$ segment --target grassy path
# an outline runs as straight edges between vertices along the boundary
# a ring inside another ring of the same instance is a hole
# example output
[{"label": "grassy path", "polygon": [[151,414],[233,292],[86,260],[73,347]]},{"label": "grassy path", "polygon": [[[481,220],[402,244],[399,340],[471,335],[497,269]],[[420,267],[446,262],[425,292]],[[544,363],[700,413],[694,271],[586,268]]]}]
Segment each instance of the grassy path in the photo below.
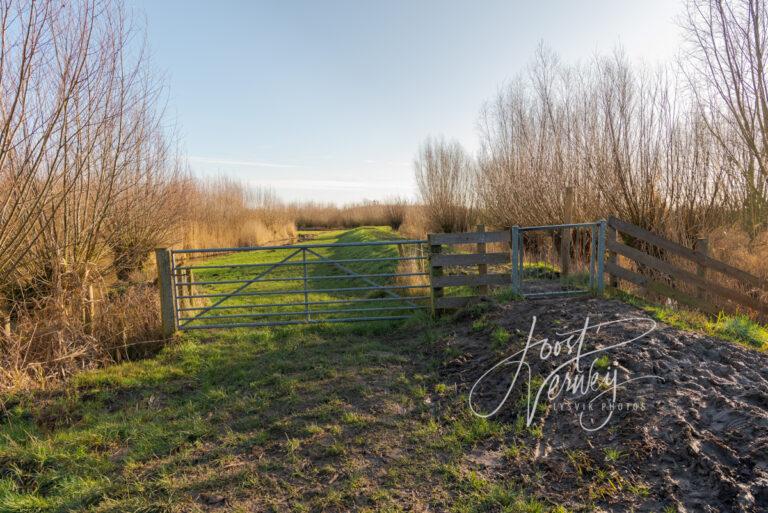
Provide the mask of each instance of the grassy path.
[{"label": "grassy path", "polygon": [[[80,374],[63,389],[3,398],[6,409],[0,412],[0,511],[423,511],[548,511],[546,506],[523,498],[510,482],[489,480],[467,466],[466,457],[478,443],[503,444],[503,427],[468,414],[456,390],[438,381],[437,369],[445,356],[434,353],[433,340],[450,334],[450,324],[434,325],[424,316],[410,321],[304,326],[187,333],[154,358]],[[349,234],[332,234],[341,241]]]}]

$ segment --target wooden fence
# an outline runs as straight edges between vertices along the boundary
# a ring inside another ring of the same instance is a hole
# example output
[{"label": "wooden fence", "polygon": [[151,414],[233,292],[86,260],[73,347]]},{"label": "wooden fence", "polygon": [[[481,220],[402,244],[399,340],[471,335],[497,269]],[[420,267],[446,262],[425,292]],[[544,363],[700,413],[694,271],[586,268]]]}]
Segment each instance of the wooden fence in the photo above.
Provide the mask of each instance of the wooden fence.
[{"label": "wooden fence", "polygon": [[[605,270],[610,276],[611,285],[617,288],[619,280],[630,282],[652,293],[666,297],[715,316],[721,310],[735,311],[739,308],[723,307],[723,301],[713,302],[713,297],[718,297],[758,313],[763,318],[768,317],[768,305],[759,299],[759,289],[768,290],[768,281],[764,280],[709,256],[706,251],[706,244],[699,244],[696,251],[630,223],[611,217],[608,221],[607,243],[606,248],[608,252]],[[696,272],[691,272],[676,265],[667,259],[662,259],[652,254],[623,243],[617,239],[617,234],[625,234],[625,239],[640,241],[661,251],[692,262],[696,267]],[[651,269],[671,278],[668,282],[660,281],[649,273],[639,273],[620,266],[618,262],[618,254],[632,261],[640,268]],[[736,285],[725,285],[720,277],[710,276],[709,271],[718,273]],[[687,285],[695,292],[688,292],[674,286],[677,282]]]},{"label": "wooden fence", "polygon": [[[653,294],[673,299],[688,306],[716,316],[721,310],[757,312],[761,318],[768,318],[768,305],[760,295],[768,291],[768,281],[708,256],[706,240],[701,240],[694,250],[613,216],[606,222],[570,224],[530,227],[514,227],[510,230],[488,231],[481,224],[475,232],[428,234],[430,284],[417,286],[431,288],[431,306],[434,313],[463,307],[487,294],[491,286],[506,286],[519,293],[523,261],[522,255],[524,247],[520,232],[528,230],[562,230],[569,242],[561,245],[563,254],[559,255],[563,274],[567,273],[569,257],[570,230],[575,227],[590,226],[593,249],[590,253],[590,290],[601,293],[603,270],[600,265],[605,257],[604,271],[609,275],[611,286],[618,287],[620,280],[632,283]],[[172,333],[176,327],[175,320],[174,286],[191,296],[191,276],[183,273],[174,275],[172,253],[167,250],[157,250],[157,259],[160,276],[163,310],[164,333]],[[366,244],[416,244],[419,248],[425,241],[370,242]],[[446,287],[463,287],[462,295],[444,295]],[[489,266],[506,265],[510,266],[502,272],[489,272]],[[634,263],[633,268],[622,267],[619,263],[619,256]],[[462,246],[461,252],[443,251],[450,246]],[[399,260],[414,260],[399,249]],[[332,244],[332,246],[363,245],[367,243]],[[283,247],[302,251],[302,245]],[[373,282],[373,289],[388,289]],[[210,250],[179,250],[175,252],[204,251]],[[545,294],[569,293],[562,290]],[[249,249],[230,247],[230,251]],[[467,245],[475,251],[467,254]],[[598,244],[593,243],[598,232]]]},{"label": "wooden fence", "polygon": [[[511,285],[511,273],[488,273],[488,265],[511,263],[509,250],[502,252],[487,252],[487,243],[503,243],[508,246],[510,239],[510,230],[486,232],[481,224],[476,232],[428,234],[428,241],[430,248],[430,271],[432,290],[432,303],[433,311],[437,312],[447,309],[460,308],[477,299],[479,295],[487,294],[489,285]],[[455,287],[466,286],[475,288],[476,294],[461,296],[444,297],[444,287]],[[443,246],[470,245],[475,245],[476,253],[443,254]],[[468,268],[477,269],[477,274],[445,274],[445,267],[457,268],[463,270]]]}]

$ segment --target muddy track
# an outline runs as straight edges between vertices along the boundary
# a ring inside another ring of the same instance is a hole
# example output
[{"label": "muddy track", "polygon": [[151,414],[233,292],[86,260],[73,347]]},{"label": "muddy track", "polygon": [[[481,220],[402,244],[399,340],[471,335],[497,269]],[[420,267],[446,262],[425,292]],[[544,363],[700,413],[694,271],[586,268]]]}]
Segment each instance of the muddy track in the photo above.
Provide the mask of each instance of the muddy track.
[{"label": "muddy track", "polygon": [[[650,375],[617,388],[617,401],[610,402],[611,392],[597,396],[612,387],[606,382],[602,388],[577,397],[563,393],[544,403],[534,420],[544,434],[525,441],[530,450],[512,465],[489,465],[484,471],[512,475],[541,496],[577,510],[632,511],[663,511],[669,507],[681,512],[768,511],[768,355],[725,341],[675,329],[659,323],[651,333],[632,343],[605,352],[604,372],[615,372],[619,382]],[[459,323],[455,333],[443,342],[453,357],[442,367],[443,376],[465,392],[496,362],[524,348],[534,315],[538,318],[532,341],[542,338],[559,339],[555,334],[580,329],[588,316],[592,323],[648,316],[640,310],[621,302],[589,298],[528,301],[493,306],[483,317],[489,328],[480,330],[470,322]],[[490,373],[477,387],[472,401],[480,412],[491,412],[509,388],[516,365],[509,364]],[[614,324],[587,333],[583,348],[604,348],[635,337],[644,331],[641,320]],[[513,424],[526,407],[525,379],[519,378],[508,400],[492,419]],[[574,363],[557,372],[561,358],[541,359],[538,347],[526,356],[533,376],[542,379],[574,369]],[[494,349],[489,341],[491,328],[502,325],[512,336],[508,347]],[[603,352],[580,359],[581,374],[586,376],[593,360]],[[588,428],[599,425],[612,408],[611,418],[604,427],[593,432],[583,429],[578,418]],[[584,409],[589,402],[602,406],[591,412]]]}]

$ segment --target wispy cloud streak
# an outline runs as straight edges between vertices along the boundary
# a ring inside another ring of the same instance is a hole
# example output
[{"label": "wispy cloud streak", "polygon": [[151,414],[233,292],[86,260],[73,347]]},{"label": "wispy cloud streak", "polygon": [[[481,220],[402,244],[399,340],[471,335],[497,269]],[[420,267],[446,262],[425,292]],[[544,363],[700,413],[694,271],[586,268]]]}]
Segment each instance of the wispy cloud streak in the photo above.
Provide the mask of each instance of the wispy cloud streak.
[{"label": "wispy cloud streak", "polygon": [[274,188],[278,190],[286,189],[317,190],[383,190],[408,190],[412,188],[409,184],[403,184],[393,181],[389,182],[381,181],[356,181],[334,180],[298,179],[279,179],[275,180],[251,181],[255,185],[266,185]]},{"label": "wispy cloud streak", "polygon": [[304,168],[305,166],[290,164],[285,164],[270,162],[260,161],[238,160],[222,159],[194,156],[188,156],[188,161],[207,164],[230,165],[236,166],[257,167],[280,168]]}]

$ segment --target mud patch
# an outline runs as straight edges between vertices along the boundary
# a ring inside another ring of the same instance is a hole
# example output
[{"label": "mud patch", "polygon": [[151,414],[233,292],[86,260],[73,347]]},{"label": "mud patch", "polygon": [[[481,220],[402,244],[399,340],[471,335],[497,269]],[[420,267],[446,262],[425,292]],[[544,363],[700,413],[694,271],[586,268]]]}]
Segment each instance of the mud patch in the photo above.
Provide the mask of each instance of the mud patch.
[{"label": "mud patch", "polygon": [[[583,430],[569,397],[559,396],[541,405],[534,421],[540,430],[535,437],[510,428],[528,449],[524,455],[505,465],[502,471],[514,476],[542,497],[575,510],[602,508],[612,511],[662,511],[668,508],[681,512],[768,511],[768,355],[721,340],[678,330],[659,323],[653,332],[634,343],[608,352],[610,359],[599,363],[616,370],[619,382],[648,374],[660,378],[632,381],[619,389],[617,403],[633,403],[634,407],[614,411],[606,427],[593,432]],[[479,378],[498,361],[524,348],[533,316],[537,317],[534,340],[581,328],[587,316],[593,323],[633,317],[648,317],[642,311],[618,301],[573,298],[518,302],[491,308],[479,322],[462,323],[444,342],[443,379],[466,394]],[[510,371],[490,373],[474,396],[477,404],[491,406],[501,401],[510,384]],[[493,419],[511,426],[521,426],[518,417],[524,413],[527,395],[519,380],[509,398]],[[617,327],[590,334],[588,344],[603,348],[637,335],[638,329]],[[528,359],[534,381],[541,382],[557,368],[555,360],[540,361],[538,351]],[[500,347],[499,327],[509,335],[507,344]],[[485,461],[485,456],[475,454],[472,462]],[[595,397],[600,391],[584,397],[585,402]]]}]

